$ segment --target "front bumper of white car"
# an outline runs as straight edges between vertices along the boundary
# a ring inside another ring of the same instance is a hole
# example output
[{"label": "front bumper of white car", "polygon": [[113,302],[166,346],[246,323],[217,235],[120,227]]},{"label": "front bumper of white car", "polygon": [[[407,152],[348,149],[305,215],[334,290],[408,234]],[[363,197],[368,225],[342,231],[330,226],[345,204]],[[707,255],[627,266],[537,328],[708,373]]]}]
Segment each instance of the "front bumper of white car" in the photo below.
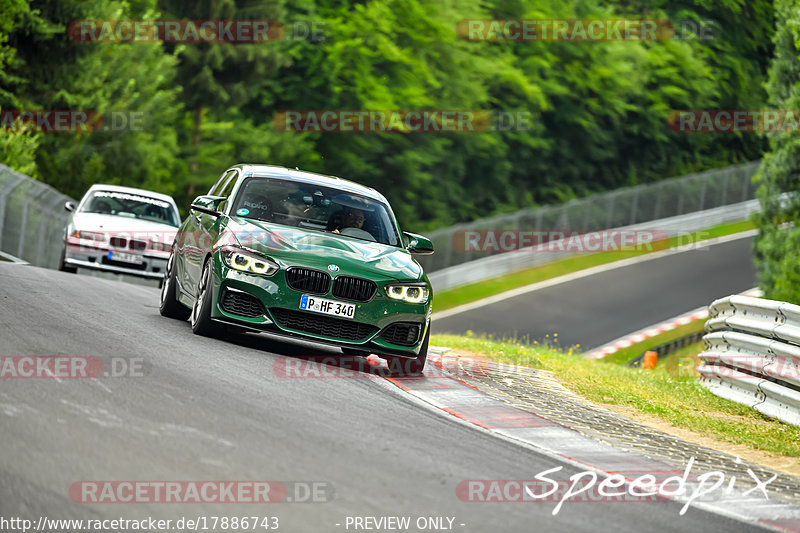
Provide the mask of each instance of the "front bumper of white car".
[{"label": "front bumper of white car", "polygon": [[147,249],[143,250],[134,250],[129,246],[115,247],[103,242],[89,241],[71,236],[67,238],[64,256],[64,265],[130,275],[150,279],[159,279],[163,277],[170,252]]}]

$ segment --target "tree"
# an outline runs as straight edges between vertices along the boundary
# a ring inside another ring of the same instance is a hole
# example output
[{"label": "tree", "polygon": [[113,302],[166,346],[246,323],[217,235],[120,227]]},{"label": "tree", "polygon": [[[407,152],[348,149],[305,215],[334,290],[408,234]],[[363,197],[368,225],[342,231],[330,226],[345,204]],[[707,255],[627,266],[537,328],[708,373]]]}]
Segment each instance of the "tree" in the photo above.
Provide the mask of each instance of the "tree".
[{"label": "tree", "polygon": [[[763,210],[754,217],[758,230],[754,246],[759,285],[764,292],[766,297],[800,304],[800,199],[800,141],[797,137],[797,131],[769,133],[770,151],[764,155],[758,177],[760,183],[758,195]],[[796,2],[792,0],[780,0],[776,2],[777,28],[773,40],[775,47],[775,55],[770,68],[767,87],[770,104],[776,109],[791,111],[800,109],[800,19],[798,15]]]},{"label": "tree", "polygon": [[[210,128],[205,132],[219,130],[219,125],[212,124],[217,120],[227,124],[236,114],[236,110],[250,101],[257,94],[264,81],[273,78],[282,58],[273,43],[205,42],[181,44],[169,42],[165,45],[168,53],[174,54],[178,60],[177,81],[183,89],[183,102],[187,110],[191,112],[191,129],[190,149],[183,151],[190,159],[187,181],[190,197],[197,185],[207,183],[208,175],[200,170],[204,123],[211,121]],[[190,2],[179,0],[159,0],[158,4],[168,19],[224,21],[255,20],[279,20],[282,15],[282,2],[278,0],[205,0]]]},{"label": "tree", "polygon": [[3,85],[3,92],[13,96],[0,99],[3,108],[88,111],[104,118],[99,130],[64,133],[42,133],[36,155],[37,165],[42,178],[66,194],[79,196],[93,183],[112,183],[152,188],[166,192],[174,192],[173,177],[179,168],[175,157],[177,150],[175,128],[180,107],[177,101],[179,90],[173,84],[175,60],[165,54],[160,43],[83,43],[68,39],[66,31],[70,23],[77,20],[106,20],[153,17],[154,2],[140,1],[133,4],[95,0],[39,0],[30,2],[30,9],[16,18],[8,40],[16,50],[15,60],[6,70]]},{"label": "tree", "polygon": [[[32,21],[37,26],[46,24],[35,12],[31,12],[30,7],[24,0],[1,0],[0,5],[0,99],[7,107],[14,108],[19,106],[19,100],[10,89],[24,80],[12,72],[21,66],[21,62],[17,55],[17,49],[8,43],[15,26],[22,20]],[[38,170],[36,164],[36,154],[40,141],[40,134],[30,131],[24,131],[24,125],[19,122],[7,131],[0,131],[0,162],[20,172],[33,177],[38,177]]]}]

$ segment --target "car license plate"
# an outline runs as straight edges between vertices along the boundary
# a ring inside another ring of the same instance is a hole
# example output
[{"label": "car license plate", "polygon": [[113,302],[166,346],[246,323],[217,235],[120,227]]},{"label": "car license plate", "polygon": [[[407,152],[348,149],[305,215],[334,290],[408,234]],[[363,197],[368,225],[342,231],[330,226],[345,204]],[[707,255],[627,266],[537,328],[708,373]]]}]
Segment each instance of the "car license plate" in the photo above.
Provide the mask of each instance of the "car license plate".
[{"label": "car license plate", "polygon": [[346,318],[354,318],[356,306],[355,305],[307,295],[303,295],[300,304],[300,309]]},{"label": "car license plate", "polygon": [[109,258],[119,262],[122,262],[134,264],[143,264],[143,260],[142,255],[117,252],[113,251],[109,251]]}]

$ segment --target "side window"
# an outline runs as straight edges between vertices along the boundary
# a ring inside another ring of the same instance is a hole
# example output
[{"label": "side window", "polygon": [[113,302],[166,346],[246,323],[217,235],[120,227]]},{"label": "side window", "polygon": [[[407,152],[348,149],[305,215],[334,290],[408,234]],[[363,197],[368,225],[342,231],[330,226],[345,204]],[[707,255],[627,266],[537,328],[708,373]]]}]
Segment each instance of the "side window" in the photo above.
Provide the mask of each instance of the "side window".
[{"label": "side window", "polygon": [[226,179],[227,180],[222,190],[217,195],[226,197],[226,200],[222,202],[219,206],[219,211],[224,212],[228,204],[228,200],[235,185],[237,181],[238,176],[238,172],[234,170],[230,172]]},{"label": "side window", "polygon": [[212,188],[209,190],[208,195],[215,196],[219,196],[219,193],[222,189],[228,177],[230,177],[232,173],[235,173],[235,171],[225,171],[221,176]]}]

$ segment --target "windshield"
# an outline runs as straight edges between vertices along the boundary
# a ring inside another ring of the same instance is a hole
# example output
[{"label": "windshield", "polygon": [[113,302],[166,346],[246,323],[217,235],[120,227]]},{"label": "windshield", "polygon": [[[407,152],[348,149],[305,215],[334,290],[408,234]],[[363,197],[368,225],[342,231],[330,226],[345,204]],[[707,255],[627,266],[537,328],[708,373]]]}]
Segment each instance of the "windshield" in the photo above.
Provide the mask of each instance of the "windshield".
[{"label": "windshield", "polygon": [[248,178],[238,192],[230,214],[237,216],[261,220],[272,223],[334,233],[352,238],[395,246],[401,245],[391,213],[385,204],[370,198],[339,189],[300,182],[269,178]]},{"label": "windshield", "polygon": [[180,225],[179,217],[172,205],[166,201],[145,196],[128,193],[111,191],[95,191],[91,197],[84,204],[80,211],[84,213],[96,213],[141,219],[177,227]]}]

